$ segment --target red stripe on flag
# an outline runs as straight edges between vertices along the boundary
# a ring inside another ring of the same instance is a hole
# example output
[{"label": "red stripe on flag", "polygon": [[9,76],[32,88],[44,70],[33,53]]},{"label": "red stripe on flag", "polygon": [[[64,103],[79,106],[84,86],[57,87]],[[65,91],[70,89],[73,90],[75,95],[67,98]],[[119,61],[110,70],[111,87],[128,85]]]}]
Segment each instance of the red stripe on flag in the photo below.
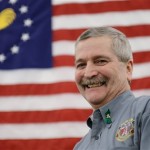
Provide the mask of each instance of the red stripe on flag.
[{"label": "red stripe on flag", "polygon": [[74,66],[75,62],[74,56],[66,55],[58,55],[60,56],[55,56],[53,59],[54,67],[68,66]]},{"label": "red stripe on flag", "polygon": [[[42,95],[53,94],[70,93],[79,93],[77,88],[75,82],[57,82],[59,83],[49,84],[34,84],[16,85],[0,85],[0,90],[1,96],[6,96],[28,95]],[[150,85],[150,79],[148,76],[147,78],[143,78],[134,80],[132,80],[132,88],[133,90],[142,89],[149,89]]]},{"label": "red stripe on flag", "polygon": [[141,9],[149,9],[149,1],[147,0],[142,0],[137,2],[137,0],[135,3],[135,0],[131,0],[129,1],[113,1],[94,3],[88,3],[84,4],[80,3],[80,4],[75,3],[67,4],[63,4],[54,6],[53,11],[53,15],[55,16],[59,15],[82,14],[90,14],[99,13],[117,11],[125,11]]},{"label": "red stripe on flag", "polygon": [[0,150],[72,150],[74,145],[81,139],[77,138],[64,138],[62,139],[41,139],[25,140],[0,140]]},{"label": "red stripe on flag", "polygon": [[[59,55],[61,56],[56,56],[52,59],[54,59],[54,66],[57,67],[70,66],[74,66],[74,56],[66,55]],[[147,51],[143,52],[133,53],[134,62],[135,64],[138,63],[150,62],[150,51]]]},{"label": "red stripe on flag", "polygon": [[132,90],[136,90],[145,89],[149,89],[150,87],[150,77],[148,77],[146,78],[136,79],[131,82],[132,83],[131,86]]},{"label": "red stripe on flag", "polygon": [[[136,26],[122,26],[114,27],[117,29],[121,31],[126,34],[127,37],[143,36],[147,36],[150,35],[150,25],[138,25]],[[65,40],[65,39],[75,41],[80,34],[87,29],[74,29],[66,30],[68,29],[63,29],[61,30],[57,30],[53,31],[53,39],[54,41]]]},{"label": "red stripe on flag", "polygon": [[78,93],[77,87],[76,86],[74,82],[58,82],[60,83],[48,84],[32,84],[16,85],[0,85],[0,95],[3,96],[22,95],[40,95],[53,94],[70,93]]},{"label": "red stripe on flag", "polygon": [[91,110],[87,109],[64,109],[66,110],[61,109],[63,110],[49,111],[37,111],[17,112],[0,112],[0,118],[3,118],[0,121],[0,123],[42,123],[54,122],[65,121],[83,121],[87,120],[87,119],[92,112]]},{"label": "red stripe on flag", "polygon": [[133,53],[134,63],[139,63],[150,62],[150,50],[148,51],[143,52]]}]

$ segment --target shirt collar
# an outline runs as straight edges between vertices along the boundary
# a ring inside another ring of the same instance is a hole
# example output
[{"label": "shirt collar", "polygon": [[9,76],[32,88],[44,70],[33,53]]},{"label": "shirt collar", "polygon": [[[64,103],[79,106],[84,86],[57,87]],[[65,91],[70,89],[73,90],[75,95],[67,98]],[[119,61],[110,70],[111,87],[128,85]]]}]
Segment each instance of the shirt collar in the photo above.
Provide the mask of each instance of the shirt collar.
[{"label": "shirt collar", "polygon": [[[110,128],[112,124],[115,120],[115,117],[122,108],[123,107],[125,107],[123,106],[129,103],[127,102],[132,100],[128,97],[134,97],[134,96],[130,90],[128,91],[126,91],[121,94],[115,98],[110,101],[110,102],[99,108],[100,111],[103,119],[106,125],[106,127]],[[105,122],[106,117],[106,113],[109,109],[110,113],[110,115],[112,123],[109,123],[109,124]],[[87,123],[87,125],[91,128],[92,126],[93,114],[88,118]]]}]

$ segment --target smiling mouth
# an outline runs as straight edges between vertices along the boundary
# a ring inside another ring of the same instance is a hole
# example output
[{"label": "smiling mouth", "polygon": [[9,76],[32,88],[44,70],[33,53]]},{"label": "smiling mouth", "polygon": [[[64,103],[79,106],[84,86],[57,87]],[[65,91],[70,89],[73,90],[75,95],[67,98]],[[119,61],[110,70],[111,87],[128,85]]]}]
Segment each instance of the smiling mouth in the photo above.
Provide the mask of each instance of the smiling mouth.
[{"label": "smiling mouth", "polygon": [[99,83],[97,84],[91,84],[86,86],[87,88],[91,88],[100,87],[105,84],[103,83]]},{"label": "smiling mouth", "polygon": [[96,83],[92,82],[94,83],[84,84],[82,85],[84,89],[86,88],[90,89],[88,88],[93,88],[100,87],[104,85],[106,85],[106,80],[102,80]]}]

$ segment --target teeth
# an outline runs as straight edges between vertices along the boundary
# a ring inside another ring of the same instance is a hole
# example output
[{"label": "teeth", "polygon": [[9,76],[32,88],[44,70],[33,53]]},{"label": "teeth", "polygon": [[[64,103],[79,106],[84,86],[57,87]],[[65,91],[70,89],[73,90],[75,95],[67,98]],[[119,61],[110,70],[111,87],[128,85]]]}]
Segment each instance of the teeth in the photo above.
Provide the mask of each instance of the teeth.
[{"label": "teeth", "polygon": [[84,88],[90,88],[99,87],[107,83],[106,79],[93,79],[89,80],[83,80],[81,83],[81,84],[83,87]]},{"label": "teeth", "polygon": [[88,89],[89,88],[99,87],[103,85],[103,83],[99,83],[97,84],[87,85]]},{"label": "teeth", "polygon": [[94,84],[92,85],[88,85],[89,88],[98,87],[99,85],[100,84],[96,85],[98,84]]}]

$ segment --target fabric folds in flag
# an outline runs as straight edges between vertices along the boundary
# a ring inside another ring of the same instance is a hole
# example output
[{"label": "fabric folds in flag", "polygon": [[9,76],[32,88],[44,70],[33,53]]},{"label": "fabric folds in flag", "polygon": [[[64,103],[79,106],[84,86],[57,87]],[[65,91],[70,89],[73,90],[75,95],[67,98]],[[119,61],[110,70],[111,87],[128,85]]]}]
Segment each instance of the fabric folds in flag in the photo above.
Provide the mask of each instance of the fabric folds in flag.
[{"label": "fabric folds in flag", "polygon": [[133,79],[131,87],[135,96],[146,95],[150,95],[150,18],[150,5],[149,0],[120,0],[50,0],[41,0],[37,1],[29,0],[0,0],[0,149],[5,150],[72,150],[74,146],[88,131],[86,124],[86,120],[92,111],[90,106],[78,91],[74,81],[74,44],[77,37],[85,30],[90,27],[107,26],[111,26],[120,30],[126,34],[131,44],[134,58],[134,64]]}]

